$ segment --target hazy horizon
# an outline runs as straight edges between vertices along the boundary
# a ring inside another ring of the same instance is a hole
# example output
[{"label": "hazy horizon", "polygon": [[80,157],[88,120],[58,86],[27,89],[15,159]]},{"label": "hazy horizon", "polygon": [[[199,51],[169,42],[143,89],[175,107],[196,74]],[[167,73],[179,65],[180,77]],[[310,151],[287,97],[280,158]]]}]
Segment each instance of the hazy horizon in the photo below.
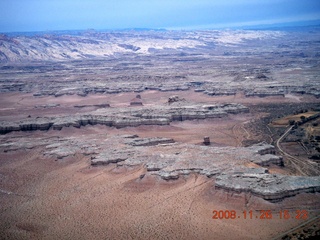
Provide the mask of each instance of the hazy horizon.
[{"label": "hazy horizon", "polygon": [[187,0],[179,0],[173,1],[165,0],[161,1],[149,0],[138,0],[134,1],[124,0],[113,1],[93,0],[95,1],[83,0],[76,1],[68,0],[57,0],[53,1],[45,0],[40,1],[34,0],[4,0],[0,2],[0,32],[22,32],[45,31],[75,30],[86,29],[126,29],[130,28],[175,29],[184,29],[229,28],[258,25],[279,24],[284,24],[292,22],[299,22],[320,20],[320,1],[314,0],[307,0],[303,1],[297,0],[263,0],[259,1],[249,0],[234,0],[226,1],[218,0],[214,1],[206,0],[199,0],[195,1]]}]

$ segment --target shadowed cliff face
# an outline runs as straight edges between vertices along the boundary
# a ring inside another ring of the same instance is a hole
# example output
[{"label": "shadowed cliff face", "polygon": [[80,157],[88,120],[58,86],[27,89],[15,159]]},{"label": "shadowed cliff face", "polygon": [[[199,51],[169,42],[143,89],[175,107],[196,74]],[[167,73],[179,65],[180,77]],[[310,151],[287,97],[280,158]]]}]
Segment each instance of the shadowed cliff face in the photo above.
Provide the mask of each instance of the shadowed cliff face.
[{"label": "shadowed cliff face", "polygon": [[9,132],[16,131],[49,130],[51,127],[56,130],[60,130],[64,127],[71,126],[79,128],[80,126],[100,124],[119,128],[126,127],[134,127],[142,125],[167,125],[172,121],[179,121],[200,119],[225,117],[229,114],[246,113],[250,110],[244,106],[239,104],[227,104],[213,105],[209,107],[205,105],[193,104],[194,105],[188,104],[190,105],[169,107],[170,106],[162,106],[151,108],[121,109],[102,109],[83,115],[75,115],[63,117],[59,116],[48,118],[42,118],[28,119],[18,122],[1,122],[0,130],[0,134],[4,134]]}]

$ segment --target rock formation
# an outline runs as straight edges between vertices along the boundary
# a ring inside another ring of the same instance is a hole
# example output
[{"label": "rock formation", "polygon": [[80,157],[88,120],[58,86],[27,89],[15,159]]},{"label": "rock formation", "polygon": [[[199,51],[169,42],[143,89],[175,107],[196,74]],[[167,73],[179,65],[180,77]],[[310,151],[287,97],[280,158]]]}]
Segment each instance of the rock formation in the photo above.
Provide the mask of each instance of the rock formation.
[{"label": "rock formation", "polygon": [[[192,90],[213,96],[230,95],[235,95],[240,92],[249,97],[266,97],[275,96],[282,97],[288,94],[309,94],[320,98],[320,84],[317,75],[319,63],[317,51],[319,43],[313,40],[319,38],[319,32],[315,31],[290,33],[275,31],[167,31],[163,32],[147,31],[93,32],[89,34],[80,31],[76,34],[73,32],[53,33],[2,35],[0,37],[0,73],[3,77],[0,81],[0,92],[8,92],[19,91],[31,93],[38,97],[50,95],[58,97],[65,95],[72,95],[85,96],[92,94],[131,92],[142,92],[147,90],[170,91],[179,91]],[[90,78],[92,66],[97,69],[96,76]],[[35,74],[41,74],[42,78],[34,77]],[[303,37],[305,44],[300,43]],[[68,79],[71,75],[75,79]],[[90,76],[84,79],[83,75]],[[293,44],[288,46],[288,41]],[[255,47],[250,47],[253,42]],[[299,78],[303,75],[303,81]]]},{"label": "rock formation", "polygon": [[247,170],[240,172],[230,172],[222,174],[217,177],[215,182],[216,188],[234,192],[248,192],[256,196],[260,197],[264,199],[272,202],[276,202],[288,197],[296,195],[300,193],[314,193],[320,191],[320,177],[283,176],[285,175],[262,173],[252,173]]},{"label": "rock formation", "polygon": [[171,139],[165,138],[140,138],[136,135],[111,136],[104,139],[104,141],[99,140],[95,134],[76,137],[34,138],[33,142],[27,137],[22,137],[18,139],[8,140],[4,136],[0,136],[0,150],[6,152],[15,151],[21,149],[43,148],[42,155],[50,157],[54,157],[61,161],[65,158],[79,153],[91,156],[91,162],[92,166],[114,164],[117,166],[134,166],[141,165],[145,167],[147,171],[144,175],[150,175],[168,181],[177,179],[193,173],[207,176],[209,178],[215,179],[213,187],[226,191],[250,193],[269,201],[280,201],[285,198],[301,193],[309,193],[320,192],[320,177],[287,176],[278,174],[270,174],[267,168],[252,168],[244,167],[244,165],[253,162],[264,164],[263,157],[275,158],[278,156],[268,153],[261,155],[265,150],[270,149],[270,145],[263,143],[249,147],[219,147],[194,145],[175,142]]},{"label": "rock formation", "polygon": [[249,111],[246,107],[240,104],[223,104],[213,105],[209,107],[197,104],[188,104],[190,105],[172,106],[158,106],[150,108],[140,108],[138,107],[133,109],[129,108],[116,109],[110,108],[102,108],[87,114],[81,115],[79,114],[71,116],[59,116],[47,118],[27,118],[24,120],[13,122],[1,122],[0,127],[0,134],[3,134],[15,131],[47,130],[51,128],[55,130],[60,130],[64,127],[68,127],[70,126],[79,128],[88,124],[93,125],[99,124],[117,128],[130,127],[134,127],[142,125],[167,125],[174,121],[179,121],[200,119],[226,117],[229,114],[245,113]]},{"label": "rock formation", "polygon": [[204,145],[210,145],[210,138],[208,137],[204,137],[204,142],[203,140]]},{"label": "rock formation", "polygon": [[183,98],[180,98],[180,97],[176,95],[174,96],[169,97],[168,102],[170,104],[178,102],[182,102],[187,101]]},{"label": "rock formation", "polygon": [[106,108],[110,107],[110,104],[106,103],[102,103],[104,104],[93,104],[89,105],[91,104],[85,105],[74,105],[75,108],[82,108],[91,107],[102,108]]},{"label": "rock formation", "polygon": [[141,95],[138,95],[130,101],[130,106],[142,106],[143,105],[141,97]]}]

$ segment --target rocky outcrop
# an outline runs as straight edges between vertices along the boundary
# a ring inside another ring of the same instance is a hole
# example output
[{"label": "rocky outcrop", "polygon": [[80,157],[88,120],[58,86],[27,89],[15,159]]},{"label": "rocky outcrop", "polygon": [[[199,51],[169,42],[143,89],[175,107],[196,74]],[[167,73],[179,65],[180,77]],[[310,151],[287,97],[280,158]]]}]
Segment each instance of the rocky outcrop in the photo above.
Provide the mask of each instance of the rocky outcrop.
[{"label": "rocky outcrop", "polygon": [[279,96],[277,97],[285,97],[285,94],[284,93],[269,91],[250,91],[245,94],[246,97],[260,97],[262,98],[267,97],[271,97],[271,96],[275,97]]},{"label": "rocky outcrop", "polygon": [[276,165],[283,166],[283,158],[281,156],[277,156],[272,154],[267,154],[263,155],[258,159],[254,161],[253,162],[261,166],[270,166],[272,164]]},{"label": "rocky outcrop", "polygon": [[133,146],[152,146],[162,144],[174,143],[174,140],[170,138],[165,138],[155,137],[153,138],[136,138],[128,140],[126,143]]},{"label": "rocky outcrop", "polygon": [[203,144],[206,145],[210,145],[211,143],[210,144],[210,139],[207,135],[205,138],[204,136]]},{"label": "rocky outcrop", "polygon": [[217,176],[215,183],[216,188],[234,192],[247,192],[264,199],[272,202],[276,202],[282,200],[287,197],[291,197],[300,193],[314,193],[320,191],[320,177],[312,177],[290,176],[286,176],[277,174],[257,173],[252,173],[245,170],[242,172],[235,172],[225,173]]},{"label": "rocky outcrop", "polygon": [[[315,87],[305,86],[273,86],[270,89],[269,82],[265,86],[258,89],[252,86],[244,86],[232,85],[225,89],[220,88],[218,89],[212,89],[211,85],[207,83],[199,87],[194,89],[194,92],[202,92],[207,95],[212,96],[231,96],[243,92],[246,97],[258,97],[262,98],[269,97],[284,97],[288,94],[299,94],[297,95],[308,94],[319,98],[320,94],[320,85],[318,86],[313,83],[311,85]],[[87,96],[88,92],[93,94],[102,93],[111,94],[125,92],[130,92],[130,90],[125,89],[119,84],[113,84],[115,86],[105,87],[98,90],[93,87],[88,87],[84,90],[82,86],[66,89],[59,90],[49,89],[45,89],[35,92],[33,95],[37,97],[52,95],[58,97],[65,95],[72,95]],[[164,83],[158,86],[152,82],[148,84],[147,79],[145,83],[137,83],[133,90],[136,92],[142,92],[147,90],[168,91],[185,91],[190,90],[190,82],[183,82],[178,85],[174,82],[170,82]],[[7,85],[2,85],[0,91],[4,92],[19,91],[19,89],[27,88],[25,83]],[[60,88],[64,88],[63,84]],[[172,101],[173,99],[168,101]]]},{"label": "rocky outcrop", "polygon": [[89,105],[91,104],[85,105],[74,105],[75,108],[82,108],[91,107],[102,108],[106,108],[110,107],[110,104],[106,103],[102,103],[104,104],[95,104]]},{"label": "rocky outcrop", "polygon": [[[249,193],[269,201],[275,202],[294,195],[302,193],[309,193],[320,192],[320,177],[309,177],[287,176],[276,174],[270,174],[267,168],[248,168],[244,166],[251,162],[257,162],[261,158],[270,154],[259,155],[259,151],[263,148],[264,143],[257,146],[247,147],[220,147],[186,144],[174,142],[170,139],[164,138],[140,138],[136,135],[104,136],[102,141],[96,134],[73,137],[55,137],[33,138],[32,142],[29,137],[22,137],[10,140],[5,136],[0,136],[0,151],[6,152],[36,148],[42,148],[41,154],[45,157],[55,158],[61,162],[66,158],[80,153],[91,157],[91,165],[93,166],[113,164],[116,167],[144,166],[146,170],[145,175],[153,176],[168,181],[172,181],[193,174],[200,174],[208,177],[214,179],[212,187],[225,191],[234,192],[242,192]],[[270,148],[266,144],[265,149]]]},{"label": "rocky outcrop", "polygon": [[[236,90],[228,89],[216,89],[214,90],[204,90],[203,92],[208,95],[211,96],[221,96],[225,95],[226,96],[231,95],[235,95],[237,91]],[[196,90],[199,92],[200,92],[200,89]]]},{"label": "rocky outcrop", "polygon": [[[241,166],[247,162],[263,162],[263,158],[268,155],[260,155],[255,147],[240,148],[230,147],[216,147],[198,146],[186,144],[176,143],[171,139],[163,138],[139,138],[135,136],[127,136],[114,140],[119,142],[127,145],[123,148],[109,149],[98,154],[93,160],[93,166],[99,162],[105,164],[113,161],[122,166],[130,166],[143,164],[150,174],[159,176],[164,179],[176,179],[183,175],[188,175],[192,173],[202,174],[208,177],[213,177],[222,173],[235,166]],[[257,168],[261,173],[266,173],[268,169],[262,168]],[[271,157],[275,158],[278,156],[267,154]],[[262,148],[263,144],[259,144],[258,148]],[[269,148],[268,144],[265,148]],[[134,154],[132,150],[134,149]]]},{"label": "rocky outcrop", "polygon": [[280,156],[276,156],[275,153],[275,148],[273,145],[265,143],[258,143],[260,144],[256,144],[249,147],[255,154],[259,155],[261,156],[257,159],[253,161],[255,163],[261,166],[268,166],[271,164],[280,165],[278,166],[283,166],[283,158]]},{"label": "rocky outcrop", "polygon": [[259,143],[251,146],[250,148],[257,154],[263,155],[268,154],[275,154],[275,147],[273,145],[265,143],[264,141],[263,143]]},{"label": "rocky outcrop", "polygon": [[12,122],[1,122],[0,127],[0,134],[5,134],[14,131],[22,131],[47,130],[51,128],[55,130],[60,130],[64,127],[70,127],[70,126],[78,128],[82,126],[99,124],[117,128],[130,127],[136,127],[142,125],[168,125],[172,121],[179,121],[199,119],[214,118],[225,117],[229,114],[234,114],[248,112],[249,110],[245,106],[238,104],[227,104],[213,105],[209,107],[196,104],[189,104],[190,105],[176,106],[159,106],[151,108],[124,108],[120,109],[106,108],[101,108],[88,114],[83,115],[65,116],[59,116],[48,118],[28,118],[22,121]]},{"label": "rocky outcrop", "polygon": [[178,102],[183,102],[187,101],[183,98],[178,97],[180,96],[174,95],[176,96],[172,96],[168,98],[168,104],[170,104]]},{"label": "rocky outcrop", "polygon": [[163,119],[159,118],[155,119],[144,119],[132,117],[116,117],[106,116],[86,115],[83,116],[65,117],[42,118],[28,119],[25,121],[14,122],[8,123],[7,122],[1,123],[0,130],[0,134],[5,134],[14,131],[27,131],[44,130],[48,130],[51,128],[54,130],[60,130],[64,127],[74,127],[78,128],[82,126],[99,124],[104,125],[111,127],[121,128],[126,127],[136,127],[142,125],[169,125],[169,119]]},{"label": "rocky outcrop", "polygon": [[[124,92],[142,92],[147,90],[170,91],[179,91],[192,90],[213,96],[244,94],[248,97],[283,97],[287,94],[309,94],[320,98],[320,86],[317,75],[318,69],[318,53],[319,43],[313,39],[318,38],[318,31],[309,31],[307,35],[301,32],[290,33],[275,31],[160,31],[80,32],[66,32],[49,33],[0,35],[0,73],[3,77],[0,81],[0,92],[7,92],[18,91],[32,93],[38,97],[49,95],[59,97],[65,95],[87,96],[89,94],[110,94]],[[293,44],[295,48],[281,48],[281,51],[265,51],[266,48],[279,50],[278,46],[285,46],[289,41]],[[306,44],[298,42],[302,36]],[[250,45],[255,41],[255,49]],[[94,77],[92,69],[96,69]]]},{"label": "rocky outcrop", "polygon": [[44,105],[36,105],[35,108],[53,108],[58,107],[61,105],[59,104],[46,104]]},{"label": "rocky outcrop", "polygon": [[130,106],[143,106],[142,99],[141,101],[141,96],[139,95],[138,94],[135,98],[130,101]]},{"label": "rocky outcrop", "polygon": [[130,156],[134,155],[134,153],[131,149],[131,151],[111,152],[99,154],[97,157],[93,157],[93,158],[91,161],[91,165],[95,166],[98,165],[107,165],[111,163],[118,163],[127,160]]}]

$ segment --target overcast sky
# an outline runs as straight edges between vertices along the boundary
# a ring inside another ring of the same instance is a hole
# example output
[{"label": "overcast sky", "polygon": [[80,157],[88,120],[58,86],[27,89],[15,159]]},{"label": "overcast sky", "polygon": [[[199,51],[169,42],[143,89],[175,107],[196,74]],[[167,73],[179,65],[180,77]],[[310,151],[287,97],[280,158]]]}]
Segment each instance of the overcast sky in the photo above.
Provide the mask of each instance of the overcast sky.
[{"label": "overcast sky", "polygon": [[162,28],[177,29],[231,27],[249,25],[276,23],[320,19],[320,0],[0,0],[0,32],[30,31],[86,29],[92,28],[97,29],[145,28]]}]

